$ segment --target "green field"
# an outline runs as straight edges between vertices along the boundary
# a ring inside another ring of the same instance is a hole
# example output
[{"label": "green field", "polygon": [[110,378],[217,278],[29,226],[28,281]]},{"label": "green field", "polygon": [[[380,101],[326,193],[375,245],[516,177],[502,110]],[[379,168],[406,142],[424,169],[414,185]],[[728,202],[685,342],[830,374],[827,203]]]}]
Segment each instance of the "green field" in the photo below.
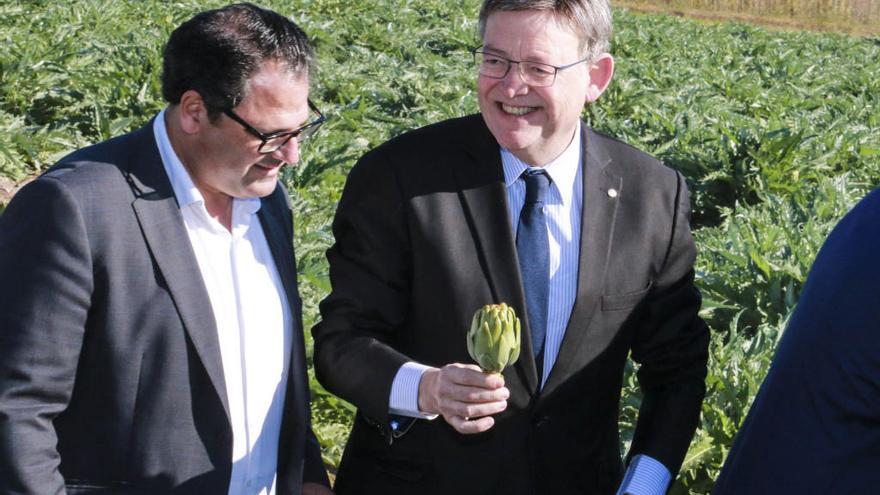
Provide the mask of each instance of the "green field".
[{"label": "green field", "polygon": [[[684,173],[692,190],[693,222],[699,251],[697,280],[704,295],[704,315],[713,331],[708,387],[702,422],[672,493],[707,493],[766,370],[777,341],[823,239],[846,210],[878,183],[880,172],[880,43],[876,40],[797,32],[777,33],[741,24],[705,24],[663,16],[644,16],[616,10],[613,46],[618,71],[608,92],[583,115],[592,126],[651,152]],[[476,25],[477,0],[306,0],[295,2],[272,1],[263,3],[292,16],[315,41],[320,68],[313,78],[313,97],[331,119],[305,151],[302,163],[285,174],[296,210],[298,263],[307,329],[317,321],[317,303],[329,289],[324,251],[332,242],[329,224],[348,170],[363,152],[408,128],[477,111],[474,80],[468,50],[477,46]],[[173,26],[217,1],[77,1],[58,3],[34,0],[0,3],[0,176],[19,181],[36,174],[71,149],[138,127],[162,108],[158,82],[162,45]],[[352,414],[351,407],[329,395],[313,380],[315,424],[329,465],[337,464]],[[625,449],[640,398],[632,376],[621,402]]]}]

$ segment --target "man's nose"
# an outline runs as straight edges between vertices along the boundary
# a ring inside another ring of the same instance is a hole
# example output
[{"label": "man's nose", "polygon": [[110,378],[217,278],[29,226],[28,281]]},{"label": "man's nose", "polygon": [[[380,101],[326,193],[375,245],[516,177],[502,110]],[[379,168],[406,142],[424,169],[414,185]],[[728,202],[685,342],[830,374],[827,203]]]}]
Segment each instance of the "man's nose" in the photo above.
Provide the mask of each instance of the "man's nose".
[{"label": "man's nose", "polygon": [[508,90],[510,96],[527,93],[528,83],[525,81],[522,73],[521,64],[517,63],[511,63],[511,65],[504,77],[502,83],[507,91]]},{"label": "man's nose", "polygon": [[295,165],[299,159],[299,143],[298,138],[294,137],[290,139],[283,145],[272,153],[272,156],[290,165]]}]

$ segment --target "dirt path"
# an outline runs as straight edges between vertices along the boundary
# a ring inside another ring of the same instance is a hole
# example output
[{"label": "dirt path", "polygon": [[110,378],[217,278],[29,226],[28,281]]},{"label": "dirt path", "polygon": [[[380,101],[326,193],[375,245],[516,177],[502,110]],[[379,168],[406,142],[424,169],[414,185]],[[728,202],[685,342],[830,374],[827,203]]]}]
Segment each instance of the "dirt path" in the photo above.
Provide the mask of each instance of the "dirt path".
[{"label": "dirt path", "polygon": [[651,14],[665,14],[696,19],[710,22],[729,21],[741,22],[759,25],[773,29],[788,30],[805,30],[834,32],[864,37],[880,37],[880,26],[877,22],[865,23],[842,19],[819,19],[753,15],[741,12],[721,12],[699,9],[676,8],[669,6],[643,0],[617,0],[612,4],[617,7],[622,7],[637,12]]},{"label": "dirt path", "polygon": [[0,175],[0,209],[8,203],[14,194],[23,184],[18,184],[6,177]]}]

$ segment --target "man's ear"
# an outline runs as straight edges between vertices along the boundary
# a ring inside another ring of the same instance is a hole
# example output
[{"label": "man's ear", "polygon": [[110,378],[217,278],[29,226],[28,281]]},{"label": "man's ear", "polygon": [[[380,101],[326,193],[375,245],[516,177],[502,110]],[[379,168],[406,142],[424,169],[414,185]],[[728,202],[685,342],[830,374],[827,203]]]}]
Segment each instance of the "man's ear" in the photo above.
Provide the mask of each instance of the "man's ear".
[{"label": "man's ear", "polygon": [[587,103],[595,102],[608,86],[612,78],[614,70],[614,61],[612,56],[608,53],[603,53],[594,61],[590,64],[589,69],[590,80],[586,96]]},{"label": "man's ear", "polygon": [[187,134],[197,134],[202,127],[210,124],[207,109],[203,100],[198,92],[194,90],[187,90],[181,97],[178,107],[177,115],[179,120],[179,124],[182,131]]}]

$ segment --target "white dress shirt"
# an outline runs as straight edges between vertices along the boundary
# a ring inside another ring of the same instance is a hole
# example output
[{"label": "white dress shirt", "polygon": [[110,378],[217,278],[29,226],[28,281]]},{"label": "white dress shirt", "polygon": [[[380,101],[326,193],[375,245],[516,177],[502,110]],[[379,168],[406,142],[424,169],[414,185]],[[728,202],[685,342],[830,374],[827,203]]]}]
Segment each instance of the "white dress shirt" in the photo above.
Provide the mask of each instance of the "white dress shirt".
[{"label": "white dress shirt", "polygon": [[290,310],[283,286],[257,214],[261,204],[259,198],[233,199],[231,232],[209,215],[202,196],[171,146],[164,120],[164,109],[155,119],[153,129],[164,167],[178,202],[187,232],[207,290],[216,323],[233,436],[232,467],[229,495],[273,495],[275,491],[278,446],[286,388],[292,335]]}]

